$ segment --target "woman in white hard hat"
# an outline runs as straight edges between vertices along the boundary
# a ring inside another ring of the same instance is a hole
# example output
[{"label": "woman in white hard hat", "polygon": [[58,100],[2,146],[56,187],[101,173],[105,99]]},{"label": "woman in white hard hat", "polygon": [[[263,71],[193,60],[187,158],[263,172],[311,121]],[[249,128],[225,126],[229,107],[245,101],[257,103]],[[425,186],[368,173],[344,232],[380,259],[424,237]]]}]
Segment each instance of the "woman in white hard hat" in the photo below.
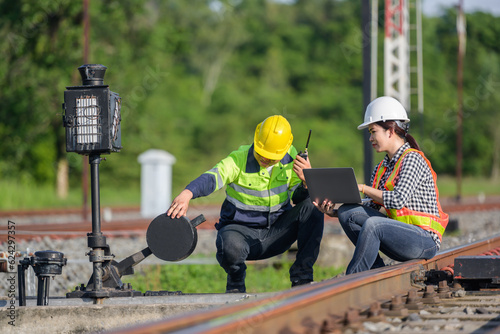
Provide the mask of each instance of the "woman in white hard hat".
[{"label": "woman in white hard hat", "polygon": [[[361,204],[344,204],[335,212],[332,202],[315,203],[319,210],[331,216],[338,216],[340,224],[351,241],[357,247],[345,273],[350,274],[380,267],[385,265],[378,251],[397,261],[405,261],[413,259],[431,259],[439,249],[444,231],[448,222],[448,215],[442,211],[439,201],[438,190],[436,184],[436,175],[414,138],[408,132],[410,121],[403,106],[395,98],[383,96],[372,101],[366,109],[364,121],[357,129],[369,128],[371,145],[378,152],[386,152],[386,156],[375,168],[371,177],[371,185],[358,184],[359,191],[371,200]],[[379,211],[383,206],[385,213]]]}]

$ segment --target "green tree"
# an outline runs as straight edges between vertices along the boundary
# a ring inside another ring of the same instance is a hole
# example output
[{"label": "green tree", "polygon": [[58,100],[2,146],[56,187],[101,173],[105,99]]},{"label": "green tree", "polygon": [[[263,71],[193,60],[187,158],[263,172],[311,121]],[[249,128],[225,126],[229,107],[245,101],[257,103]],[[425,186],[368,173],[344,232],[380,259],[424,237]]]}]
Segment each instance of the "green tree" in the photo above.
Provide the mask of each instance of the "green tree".
[{"label": "green tree", "polygon": [[[245,1],[219,0],[164,0],[90,1],[90,62],[108,66],[105,83],[122,97],[122,151],[109,157],[100,167],[103,182],[116,187],[138,187],[140,173],[137,155],[150,148],[164,149],[178,158],[174,168],[174,192],[240,145],[251,143],[256,124],[271,114],[282,114],[290,120],[298,149],[303,149],[309,129],[313,130],[309,153],[314,167],[353,166],[361,179],[362,162],[362,134],[355,129],[362,119],[362,30],[360,24],[360,3],[354,1],[300,0],[287,4],[267,0]],[[67,163],[72,187],[81,183],[82,160],[79,155],[66,153],[61,104],[65,87],[81,84],[77,69],[82,63],[82,3],[68,0],[0,1],[0,142],[0,172],[3,178],[53,184]],[[499,82],[499,45],[494,41],[500,30],[500,19],[490,14],[468,13],[468,42],[464,78],[464,175],[498,176],[500,168],[500,136],[496,128],[499,119],[497,86]],[[423,32],[425,112],[422,119],[412,114],[412,131],[439,173],[454,174],[456,142],[456,12],[451,9],[439,17],[424,17]],[[379,55],[382,60],[383,32],[381,28],[379,42]],[[378,73],[383,73],[381,60]],[[379,88],[383,78],[379,75]]]},{"label": "green tree", "polygon": [[19,177],[40,182],[54,182],[57,168],[65,156],[64,130],[61,126],[61,95],[72,67],[80,62],[79,45],[81,31],[78,25],[81,19],[81,6],[75,6],[74,2],[62,0],[56,1],[44,0],[40,1],[20,2],[4,1],[0,3],[0,51],[2,58],[0,65],[0,99],[2,103],[0,110],[0,136],[2,143],[0,150],[0,171],[3,177]]}]

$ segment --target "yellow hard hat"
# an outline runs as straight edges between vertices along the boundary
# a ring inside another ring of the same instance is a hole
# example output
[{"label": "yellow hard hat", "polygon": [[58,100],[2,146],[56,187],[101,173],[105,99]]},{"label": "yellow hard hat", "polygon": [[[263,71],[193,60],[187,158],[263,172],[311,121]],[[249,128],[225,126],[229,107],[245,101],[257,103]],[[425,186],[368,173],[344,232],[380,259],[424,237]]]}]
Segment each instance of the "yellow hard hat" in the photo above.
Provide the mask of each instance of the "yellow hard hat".
[{"label": "yellow hard hat", "polygon": [[267,118],[261,123],[257,125],[254,138],[254,148],[257,153],[265,158],[272,160],[281,160],[288,151],[293,141],[293,136],[291,132],[291,127],[288,121],[283,116],[275,115]]}]

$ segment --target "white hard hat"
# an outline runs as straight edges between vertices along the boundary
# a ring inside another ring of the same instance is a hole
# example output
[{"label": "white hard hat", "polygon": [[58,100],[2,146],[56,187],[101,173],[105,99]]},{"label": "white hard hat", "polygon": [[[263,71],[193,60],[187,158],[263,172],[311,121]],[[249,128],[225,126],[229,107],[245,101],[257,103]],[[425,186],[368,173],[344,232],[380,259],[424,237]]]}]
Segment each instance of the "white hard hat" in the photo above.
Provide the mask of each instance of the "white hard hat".
[{"label": "white hard hat", "polygon": [[367,127],[371,124],[381,121],[395,120],[400,121],[403,123],[411,122],[404,107],[399,101],[392,97],[386,96],[382,96],[374,100],[367,106],[364,118],[364,122],[357,127],[360,130]]}]

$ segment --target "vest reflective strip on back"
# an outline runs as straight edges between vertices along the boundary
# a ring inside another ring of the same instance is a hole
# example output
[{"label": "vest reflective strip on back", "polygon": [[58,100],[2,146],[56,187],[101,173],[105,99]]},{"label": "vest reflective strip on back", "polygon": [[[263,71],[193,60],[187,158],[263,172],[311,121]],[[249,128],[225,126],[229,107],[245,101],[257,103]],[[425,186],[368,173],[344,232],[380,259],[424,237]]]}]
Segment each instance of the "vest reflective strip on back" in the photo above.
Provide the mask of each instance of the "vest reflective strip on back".
[{"label": "vest reflective strip on back", "polygon": [[[435,191],[436,193],[437,205],[440,217],[430,214],[412,210],[405,207],[401,209],[386,209],[387,213],[389,217],[404,223],[416,225],[426,230],[429,230],[437,234],[441,240],[449,219],[448,215],[443,212],[439,200],[439,195],[436,181],[437,177],[428,159],[424,156],[422,152],[415,149],[406,149],[396,163],[393,171],[384,184],[384,188],[390,191],[394,191],[394,185],[393,181],[398,174],[404,157],[410,152],[414,152],[418,153],[422,156],[429,167],[433,176]],[[386,169],[381,161],[378,167],[372,186],[377,190],[381,179]]]}]

